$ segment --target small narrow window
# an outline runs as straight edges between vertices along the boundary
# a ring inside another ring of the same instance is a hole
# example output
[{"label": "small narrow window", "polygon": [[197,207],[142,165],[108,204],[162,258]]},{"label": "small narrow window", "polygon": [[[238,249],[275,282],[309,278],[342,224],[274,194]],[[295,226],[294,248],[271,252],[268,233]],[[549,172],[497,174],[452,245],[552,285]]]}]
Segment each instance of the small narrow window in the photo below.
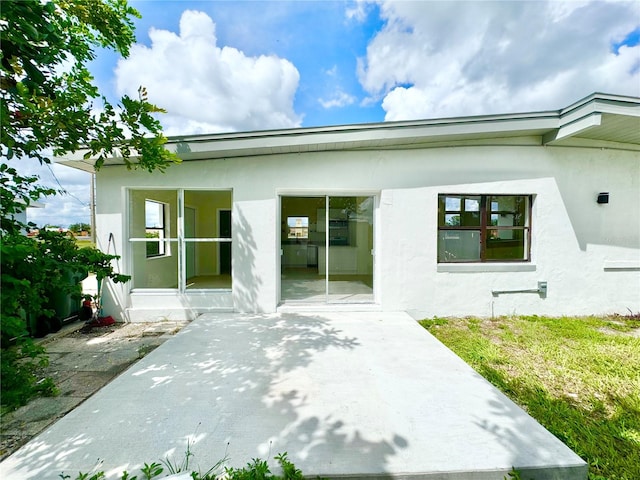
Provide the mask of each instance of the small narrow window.
[{"label": "small narrow window", "polygon": [[165,243],[166,235],[165,224],[166,204],[151,200],[145,200],[145,237],[150,240],[146,242],[146,257],[149,258],[167,255]]}]

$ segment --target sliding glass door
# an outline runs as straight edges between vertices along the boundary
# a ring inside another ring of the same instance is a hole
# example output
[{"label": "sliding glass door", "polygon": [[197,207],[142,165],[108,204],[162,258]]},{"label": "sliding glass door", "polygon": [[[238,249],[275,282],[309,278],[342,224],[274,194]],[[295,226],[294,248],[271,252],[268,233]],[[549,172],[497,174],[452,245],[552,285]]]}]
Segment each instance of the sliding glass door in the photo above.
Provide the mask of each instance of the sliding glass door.
[{"label": "sliding glass door", "polygon": [[328,273],[328,301],[335,303],[368,303],[373,302],[373,217],[374,197],[329,197],[328,242],[328,253],[327,257]]},{"label": "sliding glass door", "polygon": [[281,198],[281,300],[286,303],[373,303],[373,225],[375,198],[371,196],[286,196]]}]

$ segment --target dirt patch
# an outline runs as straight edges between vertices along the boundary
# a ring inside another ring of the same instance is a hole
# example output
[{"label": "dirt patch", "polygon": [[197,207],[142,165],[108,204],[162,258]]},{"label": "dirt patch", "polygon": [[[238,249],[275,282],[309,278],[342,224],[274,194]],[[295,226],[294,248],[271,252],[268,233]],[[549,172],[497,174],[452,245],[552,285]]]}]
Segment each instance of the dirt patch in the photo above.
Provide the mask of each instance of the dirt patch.
[{"label": "dirt patch", "polygon": [[34,399],[25,406],[4,415],[1,420],[0,437],[0,461],[4,459],[56,421],[83,402],[125,370],[170,338],[183,328],[188,322],[165,322],[148,323],[119,323],[109,326],[88,328],[80,323],[67,325],[60,332],[40,340],[49,355],[50,365],[40,372],[42,378],[49,377],[53,379],[60,392],[56,397],[43,397]]},{"label": "dirt patch", "polygon": [[640,338],[640,328],[633,329],[624,331],[625,330],[617,330],[608,327],[604,327],[597,330],[601,332],[610,335],[615,335],[628,336],[636,338]]}]

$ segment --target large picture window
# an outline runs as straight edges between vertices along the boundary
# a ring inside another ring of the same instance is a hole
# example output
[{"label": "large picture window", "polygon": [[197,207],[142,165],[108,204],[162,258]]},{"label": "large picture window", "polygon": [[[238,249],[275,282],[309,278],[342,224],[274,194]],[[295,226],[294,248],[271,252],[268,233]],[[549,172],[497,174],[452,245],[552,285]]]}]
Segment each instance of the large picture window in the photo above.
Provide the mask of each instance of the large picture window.
[{"label": "large picture window", "polygon": [[531,213],[532,197],[528,195],[491,195],[443,194],[438,197],[438,263],[461,262],[530,261]]}]

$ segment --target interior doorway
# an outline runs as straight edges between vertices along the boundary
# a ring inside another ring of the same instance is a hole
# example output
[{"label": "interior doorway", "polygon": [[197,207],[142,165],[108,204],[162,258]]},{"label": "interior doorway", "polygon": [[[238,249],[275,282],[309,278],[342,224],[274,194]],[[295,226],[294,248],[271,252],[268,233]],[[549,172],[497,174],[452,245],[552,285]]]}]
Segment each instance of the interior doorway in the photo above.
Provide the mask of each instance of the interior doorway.
[{"label": "interior doorway", "polygon": [[325,196],[281,196],[281,302],[286,303],[373,303],[374,239],[374,218],[375,196]]}]

